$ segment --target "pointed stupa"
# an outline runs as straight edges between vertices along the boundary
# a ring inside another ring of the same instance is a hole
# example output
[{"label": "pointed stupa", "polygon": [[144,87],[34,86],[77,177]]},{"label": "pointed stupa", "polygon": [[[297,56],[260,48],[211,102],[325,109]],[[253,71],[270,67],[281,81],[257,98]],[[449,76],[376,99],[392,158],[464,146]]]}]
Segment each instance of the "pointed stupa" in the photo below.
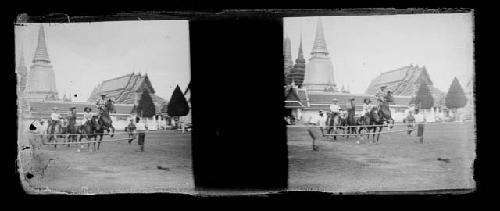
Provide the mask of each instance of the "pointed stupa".
[{"label": "pointed stupa", "polygon": [[38,36],[38,43],[34,55],[32,62],[33,63],[30,67],[29,80],[28,84],[29,89],[27,97],[31,100],[59,100],[58,93],[56,87],[54,70],[52,68],[48,55],[43,25],[41,25],[39,29]]},{"label": "pointed stupa", "polygon": [[42,24],[39,29],[38,38],[38,44],[36,49],[35,54],[33,58],[33,63],[35,63],[38,61],[42,61],[47,63],[51,63],[50,62],[47,49],[44,29]]},{"label": "pointed stupa", "polygon": [[302,41],[302,32],[300,36],[300,41],[298,53],[298,57],[297,60],[303,60],[305,64],[304,54],[303,56]]},{"label": "pointed stupa", "polygon": [[330,59],[325,40],[321,18],[318,18],[316,26],[316,30],[315,39],[313,44],[313,48],[311,52],[311,57],[306,65],[304,79],[303,83],[303,87],[309,91],[314,91],[325,92],[336,91],[336,85],[334,81],[334,71],[333,64]]},{"label": "pointed stupa", "polygon": [[321,18],[319,18],[316,27],[316,31],[315,38],[312,51],[311,50],[311,55],[320,54],[328,55],[329,54],[327,48],[326,42],[324,36],[323,27],[322,23]]}]

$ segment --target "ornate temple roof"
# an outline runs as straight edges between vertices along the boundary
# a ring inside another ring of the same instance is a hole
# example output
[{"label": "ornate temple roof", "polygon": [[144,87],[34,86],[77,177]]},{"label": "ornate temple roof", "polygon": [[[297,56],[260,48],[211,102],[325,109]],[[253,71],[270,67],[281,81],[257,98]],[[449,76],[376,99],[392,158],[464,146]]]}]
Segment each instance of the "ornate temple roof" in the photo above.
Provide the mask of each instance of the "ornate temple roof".
[{"label": "ornate temple roof", "polygon": [[419,88],[420,84],[424,83],[428,85],[431,92],[435,97],[444,95],[444,93],[438,89],[434,87],[429,75],[424,65],[421,67],[417,66],[409,65],[393,70],[385,72],[379,75],[379,76],[372,80],[367,90],[366,89],[366,94],[373,95],[378,91],[381,86],[387,86],[386,90],[391,90],[394,95],[409,96],[413,96]]},{"label": "ornate temple roof", "polygon": [[162,98],[156,95],[151,83],[146,73],[145,75],[131,73],[126,75],[103,81],[92,91],[91,95],[88,100],[90,102],[95,102],[99,98],[101,94],[105,94],[107,98],[114,98],[116,103],[129,104],[134,104],[135,100],[135,95],[138,93],[142,93],[143,89],[148,89],[149,93],[150,93],[154,103],[159,104],[165,103],[167,101]]}]

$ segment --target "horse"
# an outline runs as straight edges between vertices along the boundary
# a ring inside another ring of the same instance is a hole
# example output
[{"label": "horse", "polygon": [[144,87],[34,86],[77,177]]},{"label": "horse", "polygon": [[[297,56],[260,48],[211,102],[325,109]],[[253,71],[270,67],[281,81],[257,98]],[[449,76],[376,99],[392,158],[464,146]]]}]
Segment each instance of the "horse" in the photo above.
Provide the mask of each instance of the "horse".
[{"label": "horse", "polygon": [[[338,113],[328,112],[327,115],[327,121],[326,121],[328,129],[327,132],[327,134],[332,134],[332,130],[335,134],[337,133],[337,130],[341,123],[340,121],[340,117]],[[335,135],[333,135],[334,140],[336,140],[336,135]]]},{"label": "horse", "polygon": [[356,136],[356,127],[352,127],[352,126],[356,126],[358,125],[358,121],[355,117],[355,107],[354,103],[351,103],[351,107],[347,109],[347,116],[345,120],[345,126],[347,133],[347,138],[349,138],[349,134],[354,134],[352,135]]},{"label": "horse", "polygon": [[71,118],[73,117],[69,116],[67,121],[68,123],[63,133],[65,134],[69,134],[66,137],[66,143],[68,143],[67,147],[70,147],[70,142],[77,142],[78,136],[79,132],[80,134],[79,127],[76,123],[76,118]]},{"label": "horse", "polygon": [[[58,138],[63,138],[64,136],[63,134],[62,136],[63,130],[63,129],[61,125],[61,122],[57,122],[59,123],[52,123],[47,129],[48,138],[48,142],[55,141],[53,142],[57,143]],[[57,148],[57,144],[56,145],[55,143],[54,148]]]},{"label": "horse", "polygon": [[[109,115],[110,111],[112,113],[116,112],[112,101],[111,100],[107,100],[109,101],[106,101],[103,112],[99,116],[99,122],[100,120],[102,124],[100,126],[109,133],[111,138],[112,137],[114,136],[115,129],[112,124],[112,121]],[[112,131],[111,135],[110,133],[110,128]]]},{"label": "horse", "polygon": [[[106,124],[103,118],[99,117],[100,118],[93,118],[92,121],[91,119],[94,130],[94,141],[97,141],[98,136],[99,138],[99,139],[97,143],[97,151],[99,151],[100,145],[103,139],[104,133],[104,132],[106,129],[106,127],[104,125]],[[94,144],[94,152],[95,150],[95,142]],[[114,129],[113,127],[113,131],[114,133]],[[108,128],[108,132],[109,134],[109,130]],[[90,149],[90,145],[89,143],[89,147]],[[111,136],[112,138],[112,135]]]},{"label": "horse", "polygon": [[387,122],[388,124],[389,129],[391,129],[392,128],[394,124],[394,120],[391,116],[391,112],[389,106],[389,102],[392,102],[392,97],[387,95],[386,100],[387,101],[379,103],[378,109],[379,111],[380,116],[382,119],[382,123]]},{"label": "horse", "polygon": [[[367,126],[366,128],[368,132],[371,130],[373,134],[373,143],[379,143],[380,133],[381,132],[383,127],[382,125],[384,122],[383,115],[385,115],[381,113],[381,110],[375,107],[371,109],[369,116],[369,124],[367,125],[373,125],[371,126]],[[368,133],[367,138],[369,141],[369,135]],[[375,139],[375,134],[377,137],[376,142]],[[378,132],[377,130],[378,128]]]},{"label": "horse", "polygon": [[[96,116],[93,116],[91,119],[84,124],[79,127],[79,131],[80,135],[79,142],[85,137],[87,141],[91,141],[93,137],[96,142],[99,135],[100,137],[98,144],[98,148],[99,150],[100,143],[102,140],[104,130],[103,130],[101,125],[99,125],[98,119],[100,119]],[[88,145],[89,151],[91,151],[90,144],[89,142]],[[96,151],[95,145],[94,141],[94,145],[93,150]]]},{"label": "horse", "polygon": [[[92,117],[92,119],[86,122],[79,127],[78,128],[78,132],[80,135],[78,142],[82,142],[80,141],[84,138],[86,138],[88,142],[89,141],[96,136],[95,133],[95,123],[91,120],[95,118],[96,117]],[[89,146],[89,151],[90,149],[90,143]]]}]

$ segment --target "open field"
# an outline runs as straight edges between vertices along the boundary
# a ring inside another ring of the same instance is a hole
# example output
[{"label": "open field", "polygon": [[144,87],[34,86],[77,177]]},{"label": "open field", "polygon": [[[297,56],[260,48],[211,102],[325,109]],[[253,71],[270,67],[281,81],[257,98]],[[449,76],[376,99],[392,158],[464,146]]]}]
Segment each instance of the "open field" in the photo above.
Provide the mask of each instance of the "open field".
[{"label": "open field", "polygon": [[[357,138],[339,138],[334,142],[325,138],[317,142],[319,146],[319,151],[312,151],[312,140],[305,128],[288,128],[289,174],[289,190],[312,190],[347,193],[352,192],[381,191],[405,191],[451,189],[467,189],[474,188],[475,184],[472,178],[473,172],[472,168],[475,155],[475,131],[473,123],[468,123],[449,123],[425,125],[424,136],[424,144],[420,143],[415,130],[410,137],[405,133],[382,134],[378,145],[367,143],[366,138],[357,145]],[[392,130],[401,130],[403,126],[397,126]],[[385,127],[383,131],[388,131]]]},{"label": "open field", "polygon": [[[109,142],[102,142],[99,152],[89,152],[86,143],[84,149],[77,153],[78,145],[71,145],[70,149],[66,145],[50,146],[44,146],[40,149],[32,152],[35,157],[32,162],[37,163],[46,168],[42,176],[36,175],[27,181],[30,186],[46,193],[54,192],[77,193],[113,193],[136,192],[179,192],[186,193],[194,191],[194,182],[191,167],[191,134],[183,134],[178,131],[157,131],[146,134],[145,152],[138,152],[137,138],[130,145],[127,141]],[[117,138],[124,138],[126,135],[118,135]],[[109,136],[105,136],[104,140],[110,140]]]}]

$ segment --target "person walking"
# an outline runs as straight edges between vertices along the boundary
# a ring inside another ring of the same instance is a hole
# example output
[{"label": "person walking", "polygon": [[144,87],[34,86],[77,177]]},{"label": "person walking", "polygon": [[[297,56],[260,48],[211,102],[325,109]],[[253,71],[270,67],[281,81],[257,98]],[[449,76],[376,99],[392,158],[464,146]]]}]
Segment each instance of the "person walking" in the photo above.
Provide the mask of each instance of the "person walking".
[{"label": "person walking", "polygon": [[144,152],[145,140],[145,133],[147,129],[147,124],[146,124],[143,122],[141,122],[139,116],[138,118],[137,116],[135,125],[136,127],[136,132],[138,135],[138,145],[140,146],[138,151],[143,152]]},{"label": "person walking", "polygon": [[317,151],[319,150],[319,146],[316,145],[316,139],[318,139],[320,137],[316,126],[320,126],[319,129],[321,132],[322,136],[324,136],[323,127],[325,127],[326,123],[326,117],[327,116],[323,117],[323,112],[321,109],[318,115],[314,115],[310,117],[308,122],[307,124],[311,127],[308,127],[308,132],[312,139],[313,139],[312,143],[313,151]]},{"label": "person walking", "polygon": [[131,143],[136,137],[135,130],[136,132],[136,127],[134,123],[134,119],[130,119],[130,123],[129,124],[125,129],[128,133],[130,139],[131,138],[128,142],[130,145]]}]

